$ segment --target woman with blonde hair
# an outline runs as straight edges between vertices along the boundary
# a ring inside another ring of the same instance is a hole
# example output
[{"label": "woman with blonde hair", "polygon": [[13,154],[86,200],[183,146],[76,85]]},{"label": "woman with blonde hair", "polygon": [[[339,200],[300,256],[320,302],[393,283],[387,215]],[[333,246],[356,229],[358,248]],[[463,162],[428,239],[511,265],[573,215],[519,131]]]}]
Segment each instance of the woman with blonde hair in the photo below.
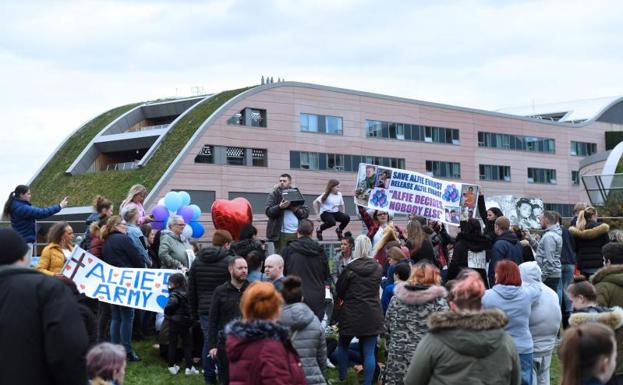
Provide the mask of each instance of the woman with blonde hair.
[{"label": "woman with blonde hair", "polygon": [[410,360],[420,341],[428,333],[427,320],[430,315],[437,312],[448,310],[448,305],[445,299],[447,292],[441,285],[441,276],[438,268],[429,262],[422,261],[413,266],[408,282],[402,282],[397,284],[386,314],[384,324],[387,350],[388,354],[386,367],[383,372],[383,385],[402,385]]},{"label": "woman with blonde hair", "polygon": [[364,385],[371,385],[376,367],[375,349],[378,336],[383,330],[383,315],[379,295],[379,287],[382,276],[382,267],[370,256],[371,248],[371,240],[365,235],[360,235],[355,240],[355,246],[351,261],[338,278],[336,288],[339,313],[337,316],[339,332],[338,348],[339,370],[339,377],[342,382],[345,378],[348,365],[348,351],[350,343],[354,337],[358,338],[363,351]]},{"label": "woman with blonde hair", "polygon": [[609,225],[604,223],[599,223],[597,212],[594,208],[589,206],[584,209],[579,211],[575,225],[569,228],[569,232],[574,239],[575,243],[576,259],[578,266],[583,275],[588,278],[604,265],[601,250],[602,247],[609,242]]},{"label": "woman with blonde hair", "polygon": [[290,340],[288,329],[281,326],[276,322],[280,317],[283,298],[277,291],[272,283],[256,281],[247,288],[241,298],[240,308],[242,315],[242,320],[234,320],[225,327],[227,357],[229,361],[229,374],[230,384],[244,385],[284,385],[288,384],[297,385],[306,385],[306,380],[299,357]]},{"label": "woman with blonde hair", "polygon": [[426,260],[432,263],[435,263],[435,254],[432,243],[423,228],[421,223],[417,220],[411,220],[407,225],[406,232],[407,230],[407,238],[406,245],[410,252],[411,258],[414,263],[422,260]]},{"label": "woman with blonde hair", "polygon": [[43,250],[39,261],[36,267],[37,270],[45,274],[50,275],[61,273],[63,266],[73,250],[73,246],[74,232],[71,226],[66,222],[60,222],[53,225],[48,232],[48,244]]},{"label": "woman with blonde hair", "polygon": [[395,241],[399,242],[398,236],[395,230],[393,225],[386,226],[380,239],[375,245],[372,254],[374,255],[374,259],[383,267],[383,272],[385,273],[387,269],[386,262],[387,264],[387,254],[386,247],[390,242]]},{"label": "woman with blonde hair", "polygon": [[143,202],[147,195],[147,189],[143,185],[139,184],[134,184],[130,189],[125,200],[121,203],[120,208],[120,215],[123,216],[127,210],[132,208],[136,208],[138,212],[138,219],[137,224],[140,225],[152,222],[154,218],[150,215],[147,215],[143,206]]}]

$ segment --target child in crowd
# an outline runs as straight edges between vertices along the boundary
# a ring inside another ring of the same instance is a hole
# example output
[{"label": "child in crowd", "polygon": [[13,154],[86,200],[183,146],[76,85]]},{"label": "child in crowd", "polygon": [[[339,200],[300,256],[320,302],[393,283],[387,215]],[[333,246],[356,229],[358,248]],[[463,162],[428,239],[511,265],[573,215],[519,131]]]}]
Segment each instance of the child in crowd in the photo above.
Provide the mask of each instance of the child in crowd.
[{"label": "child in crowd", "polygon": [[201,373],[192,365],[192,341],[190,331],[192,325],[192,321],[189,302],[186,292],[187,281],[184,275],[179,272],[170,276],[168,281],[169,291],[169,298],[166,306],[164,310],[165,316],[169,323],[168,365],[168,369],[170,373],[175,375],[179,372],[180,368],[175,362],[178,337],[181,337],[186,367],[185,374],[190,375]]}]

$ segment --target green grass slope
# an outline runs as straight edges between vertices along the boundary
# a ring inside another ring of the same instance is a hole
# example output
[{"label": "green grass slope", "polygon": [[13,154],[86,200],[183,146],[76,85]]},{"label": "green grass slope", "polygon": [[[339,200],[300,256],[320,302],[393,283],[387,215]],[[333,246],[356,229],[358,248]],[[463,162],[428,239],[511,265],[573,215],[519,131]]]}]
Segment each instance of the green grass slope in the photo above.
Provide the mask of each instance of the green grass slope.
[{"label": "green grass slope", "polygon": [[44,206],[59,202],[65,196],[69,196],[70,206],[86,206],[91,204],[95,195],[100,194],[110,199],[118,206],[132,185],[138,183],[143,184],[148,190],[152,189],[202,123],[224,103],[249,88],[244,88],[222,92],[197,106],[171,129],[154,154],[144,167],[132,170],[116,170],[91,173],[75,176],[65,174],[65,170],[72,164],[80,153],[102,128],[138,104],[123,106],[104,113],[87,124],[71,137],[54,156],[31,184],[34,205]]}]

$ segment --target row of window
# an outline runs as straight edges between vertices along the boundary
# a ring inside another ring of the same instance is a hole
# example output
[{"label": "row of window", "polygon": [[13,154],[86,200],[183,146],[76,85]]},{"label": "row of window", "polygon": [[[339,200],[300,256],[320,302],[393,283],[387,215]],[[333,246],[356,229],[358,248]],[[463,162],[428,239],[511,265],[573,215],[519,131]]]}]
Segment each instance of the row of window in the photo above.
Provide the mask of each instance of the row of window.
[{"label": "row of window", "polygon": [[[365,120],[366,137],[379,138],[459,145],[460,141],[459,129],[372,120]],[[555,139],[539,137],[486,132],[478,131],[478,146],[482,147],[531,152],[555,153]],[[304,132],[310,132],[334,135],[343,135],[343,117],[305,113],[300,113],[300,130]],[[248,107],[233,115],[228,121],[228,124],[258,127],[267,127],[266,110]],[[570,141],[570,155],[577,156],[588,156],[597,152],[597,143]]]},{"label": "row of window", "polygon": [[[485,165],[481,164],[479,167],[479,180],[494,181],[500,181],[511,182],[511,166],[491,165]],[[528,168],[528,183],[537,183],[556,184],[556,170],[550,169]],[[572,171],[571,173],[572,185],[580,185],[579,171]]]},{"label": "row of window", "polygon": [[267,167],[267,150],[265,149],[250,148],[227,146],[204,145],[197,156],[195,158],[195,163],[203,163],[225,165],[251,166],[260,167]]},{"label": "row of window", "polygon": [[326,153],[310,152],[290,151],[290,168],[294,169],[317,170],[326,170],[344,172],[357,172],[359,163],[366,163],[401,169],[405,169],[405,160],[401,158],[380,157]]},{"label": "row of window", "polygon": [[367,137],[383,138],[412,141],[421,141],[429,143],[439,143],[460,145],[459,129],[417,125],[413,124],[400,123],[372,120],[366,120],[365,125]]}]

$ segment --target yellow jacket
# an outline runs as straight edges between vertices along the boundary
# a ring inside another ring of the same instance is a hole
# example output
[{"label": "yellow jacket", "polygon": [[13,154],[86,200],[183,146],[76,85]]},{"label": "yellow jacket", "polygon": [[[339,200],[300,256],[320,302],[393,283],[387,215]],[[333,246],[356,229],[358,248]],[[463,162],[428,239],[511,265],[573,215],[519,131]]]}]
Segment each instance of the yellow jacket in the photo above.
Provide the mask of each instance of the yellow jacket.
[{"label": "yellow jacket", "polygon": [[[41,272],[48,275],[52,275],[60,273],[65,263],[66,258],[60,245],[53,243],[49,243],[43,250],[38,264],[36,269]],[[73,246],[69,246],[71,251],[72,247]]]}]

